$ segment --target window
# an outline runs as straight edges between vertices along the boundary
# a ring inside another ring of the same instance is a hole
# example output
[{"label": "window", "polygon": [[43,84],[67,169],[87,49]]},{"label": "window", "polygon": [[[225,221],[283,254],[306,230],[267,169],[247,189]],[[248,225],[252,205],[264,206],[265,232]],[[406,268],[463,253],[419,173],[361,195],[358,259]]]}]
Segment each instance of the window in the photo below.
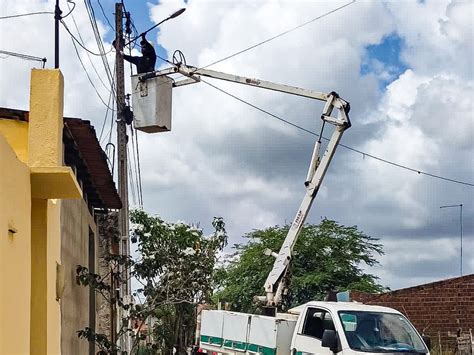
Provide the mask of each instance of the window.
[{"label": "window", "polygon": [[314,308],[308,308],[306,315],[304,324],[302,332],[303,335],[314,337],[321,340],[324,330],[335,330],[332,318],[329,312],[325,310]]},{"label": "window", "polygon": [[356,350],[374,353],[395,353],[397,352],[426,353],[427,351],[421,339],[407,319],[400,314],[385,313],[379,312],[349,311],[341,311],[339,314],[349,346],[353,349]]}]

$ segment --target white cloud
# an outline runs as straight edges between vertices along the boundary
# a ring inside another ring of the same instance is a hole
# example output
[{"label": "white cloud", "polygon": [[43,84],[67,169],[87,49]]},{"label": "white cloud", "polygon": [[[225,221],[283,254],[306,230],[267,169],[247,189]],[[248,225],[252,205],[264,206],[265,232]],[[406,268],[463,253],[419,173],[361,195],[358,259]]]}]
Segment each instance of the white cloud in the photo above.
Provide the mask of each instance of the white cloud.
[{"label": "white cloud", "polygon": [[[338,12],[282,37],[218,64],[213,69],[321,91],[336,91],[351,102],[353,128],[345,134],[343,142],[358,149],[408,166],[465,181],[474,181],[473,112],[473,63],[472,2],[440,1],[412,2],[359,1]],[[173,129],[170,133],[151,135],[139,133],[145,208],[167,220],[201,222],[206,229],[214,216],[223,215],[232,241],[240,241],[239,236],[253,229],[288,222],[294,215],[304,193],[303,183],[315,138],[287,126],[201,83],[176,89],[173,95]],[[401,286],[449,275],[443,270],[456,247],[456,238],[439,209],[440,204],[465,203],[466,239],[474,235],[470,202],[474,200],[472,188],[438,181],[371,160],[339,148],[310,216],[309,222],[317,222],[322,215],[347,225],[356,224],[365,232],[382,238],[387,253],[383,269],[376,270],[385,284]],[[162,25],[157,40],[171,54],[176,48],[183,51],[189,65],[202,66],[266,39],[339,6],[344,2],[209,1],[191,0],[186,4],[182,1],[163,0],[158,4],[150,3],[150,16],[157,22],[181,7],[188,8],[183,15]],[[65,114],[92,120],[99,131],[105,111],[81,69],[69,37],[61,27],[61,69],[65,78]],[[53,57],[52,16],[39,15],[0,22],[1,49],[47,57],[51,68]],[[267,110],[315,131],[319,130],[322,105],[304,99],[221,82],[215,84]],[[409,68],[384,91],[379,90],[379,80],[391,79],[390,69],[371,61],[375,75],[362,75],[360,67],[367,59],[366,46],[376,44],[395,31],[405,42],[401,57]],[[0,106],[28,109],[29,63],[10,58],[0,60]],[[0,7],[5,14],[52,10],[55,1],[0,0]],[[74,15],[88,48],[95,50],[95,42],[83,4],[78,2]],[[85,53],[80,49],[81,56],[102,96],[108,98]],[[442,253],[445,266],[436,266],[428,256]],[[100,58],[90,57],[104,81],[105,75]],[[397,260],[409,266],[409,270],[399,270]],[[75,33],[72,17],[64,19]],[[474,273],[474,265],[466,261],[466,269]],[[432,268],[432,275],[423,273],[427,264]],[[100,28],[103,36],[108,27],[102,24]],[[425,254],[418,250],[429,244]]]}]

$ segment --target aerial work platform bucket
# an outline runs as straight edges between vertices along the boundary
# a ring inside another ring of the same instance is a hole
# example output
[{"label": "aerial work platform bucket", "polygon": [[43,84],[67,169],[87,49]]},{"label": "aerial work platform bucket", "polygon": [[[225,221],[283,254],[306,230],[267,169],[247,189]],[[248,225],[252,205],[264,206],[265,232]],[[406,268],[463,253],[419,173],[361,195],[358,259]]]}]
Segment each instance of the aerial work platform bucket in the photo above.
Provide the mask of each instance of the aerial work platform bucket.
[{"label": "aerial work platform bucket", "polygon": [[142,82],[138,79],[144,74],[132,75],[132,105],[134,117],[134,125],[136,129],[148,133],[165,132],[171,130],[172,91],[172,80],[165,76],[161,76],[149,78]]}]

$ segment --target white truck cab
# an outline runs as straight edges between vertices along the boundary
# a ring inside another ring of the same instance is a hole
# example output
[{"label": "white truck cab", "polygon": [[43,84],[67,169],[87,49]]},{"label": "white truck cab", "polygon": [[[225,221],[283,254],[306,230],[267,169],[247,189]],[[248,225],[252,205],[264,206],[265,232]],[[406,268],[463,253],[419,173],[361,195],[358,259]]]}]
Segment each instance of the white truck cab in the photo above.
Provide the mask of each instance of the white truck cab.
[{"label": "white truck cab", "polygon": [[200,348],[210,353],[233,354],[294,355],[316,354],[325,355],[339,354],[343,355],[396,354],[400,353],[421,354],[429,354],[429,350],[422,338],[410,322],[399,312],[391,308],[367,305],[351,302],[310,302],[292,309],[287,313],[279,313],[273,317],[226,311],[203,311],[201,327]]},{"label": "white truck cab", "polygon": [[299,314],[293,335],[290,350],[297,355],[308,353],[315,354],[325,354],[329,355],[334,353],[347,354],[411,353],[422,354],[427,354],[429,351],[419,334],[409,321],[399,312],[388,307],[372,306],[350,302],[311,302],[290,310],[290,313]]}]

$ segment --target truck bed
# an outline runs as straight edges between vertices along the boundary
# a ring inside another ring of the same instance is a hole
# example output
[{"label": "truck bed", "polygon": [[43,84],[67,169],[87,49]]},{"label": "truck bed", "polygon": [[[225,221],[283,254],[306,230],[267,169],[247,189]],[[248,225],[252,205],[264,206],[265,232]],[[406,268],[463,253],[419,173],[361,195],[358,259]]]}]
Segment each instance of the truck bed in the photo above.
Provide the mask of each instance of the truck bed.
[{"label": "truck bed", "polygon": [[201,349],[211,352],[234,354],[241,354],[246,353],[250,354],[279,355],[288,355],[290,352],[290,345],[292,336],[297,320],[297,316],[288,314],[279,314],[275,317],[271,317],[237,312],[212,310],[204,310],[201,317],[201,326],[200,345]]}]

